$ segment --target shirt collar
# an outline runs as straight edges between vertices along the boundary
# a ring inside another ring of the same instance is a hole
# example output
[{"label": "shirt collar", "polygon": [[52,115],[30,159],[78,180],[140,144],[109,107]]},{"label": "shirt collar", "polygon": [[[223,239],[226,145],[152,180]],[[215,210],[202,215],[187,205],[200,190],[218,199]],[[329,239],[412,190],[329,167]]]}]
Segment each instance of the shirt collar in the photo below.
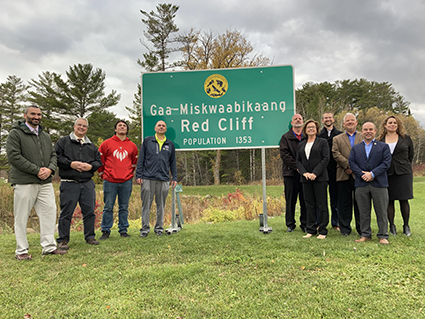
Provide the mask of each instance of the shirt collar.
[{"label": "shirt collar", "polygon": [[39,129],[38,131],[39,127],[37,124],[36,128],[33,127],[26,122],[25,121],[25,125],[29,128],[31,132],[34,132],[38,137]]}]

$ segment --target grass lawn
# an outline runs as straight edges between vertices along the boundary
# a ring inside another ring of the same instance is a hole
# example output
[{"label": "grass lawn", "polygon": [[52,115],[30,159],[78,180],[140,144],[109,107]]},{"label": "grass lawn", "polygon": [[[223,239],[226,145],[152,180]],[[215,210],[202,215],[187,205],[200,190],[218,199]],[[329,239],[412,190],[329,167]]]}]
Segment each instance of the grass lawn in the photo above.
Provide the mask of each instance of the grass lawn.
[{"label": "grass lawn", "polygon": [[[185,225],[181,232],[168,236],[158,237],[151,233],[147,238],[140,238],[138,229],[130,229],[131,238],[120,238],[116,231],[98,246],[90,246],[85,243],[81,232],[72,232],[69,253],[63,256],[41,256],[38,234],[28,234],[33,261],[19,261],[14,260],[15,239],[13,234],[1,235],[0,256],[0,318],[23,318],[26,313],[35,318],[288,318],[412,318],[425,317],[425,251],[425,223],[422,213],[425,209],[425,179],[415,179],[415,199],[411,201],[411,238],[400,234],[390,237],[390,246],[379,245],[374,235],[373,242],[355,243],[356,236],[343,237],[331,228],[327,239],[321,241],[314,238],[304,240],[298,227],[293,233],[287,233],[283,216],[268,219],[273,232],[267,235],[260,233],[258,220],[216,224]],[[396,211],[396,225],[402,230],[400,211]],[[372,228],[375,235],[377,230],[376,222],[373,218]]]}]

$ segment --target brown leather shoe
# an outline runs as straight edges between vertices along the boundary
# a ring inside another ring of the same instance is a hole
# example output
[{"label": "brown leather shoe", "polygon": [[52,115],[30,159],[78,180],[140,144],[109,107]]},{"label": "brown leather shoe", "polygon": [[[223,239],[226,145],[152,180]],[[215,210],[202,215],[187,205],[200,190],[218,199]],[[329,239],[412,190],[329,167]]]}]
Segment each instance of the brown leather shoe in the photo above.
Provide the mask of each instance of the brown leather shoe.
[{"label": "brown leather shoe", "polygon": [[373,239],[365,237],[359,237],[361,238],[354,241],[357,242],[363,242],[370,241]]},{"label": "brown leather shoe", "polygon": [[384,238],[380,238],[379,241],[380,244],[388,245],[389,243],[389,241],[388,240]]},{"label": "brown leather shoe", "polygon": [[99,245],[99,242],[94,238],[92,238],[86,241],[88,243],[86,244],[95,245]]},{"label": "brown leather shoe", "polygon": [[69,246],[68,246],[66,241],[62,241],[58,243],[58,248],[62,250],[69,250]]},{"label": "brown leather shoe", "polygon": [[15,256],[16,259],[19,260],[32,260],[32,255],[30,255],[26,253],[22,254],[20,254]]},{"label": "brown leather shoe", "polygon": [[67,251],[63,250],[56,249],[50,252],[47,252],[43,253],[43,255],[47,255],[51,254],[56,255],[63,255],[67,253]]}]

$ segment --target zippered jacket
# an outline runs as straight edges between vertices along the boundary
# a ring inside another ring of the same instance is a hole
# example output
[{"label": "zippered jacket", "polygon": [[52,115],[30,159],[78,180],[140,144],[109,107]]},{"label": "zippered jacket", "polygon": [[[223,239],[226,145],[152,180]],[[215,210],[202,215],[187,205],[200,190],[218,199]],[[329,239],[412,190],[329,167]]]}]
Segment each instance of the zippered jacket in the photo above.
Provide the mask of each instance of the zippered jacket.
[{"label": "zippered jacket", "polygon": [[[44,127],[39,125],[38,130],[38,136],[28,128],[24,121],[18,121],[14,123],[7,139],[6,147],[7,157],[11,166],[10,175],[10,180],[11,184],[44,184],[52,182],[52,178],[57,168],[57,163],[56,154],[53,147],[50,136],[44,131]],[[41,167],[46,167],[52,170],[51,176],[45,180],[41,180],[37,175]]]},{"label": "zippered jacket", "polygon": [[118,136],[114,135],[113,137],[104,141],[99,148],[102,164],[98,171],[102,179],[112,183],[123,183],[133,178],[135,169],[137,164],[138,154],[137,146],[128,138],[126,138],[122,141]]},{"label": "zippered jacket", "polygon": [[[78,141],[72,132],[70,135],[60,138],[56,144],[55,148],[57,156],[59,171],[59,175],[61,179],[72,180],[78,182],[86,182],[90,180],[102,164],[100,157],[100,154],[95,145],[85,136],[83,145]],[[70,167],[73,161],[80,161],[92,165],[92,170],[80,172]]]},{"label": "zippered jacket", "polygon": [[296,162],[297,152],[298,146],[300,142],[294,134],[291,128],[287,133],[283,134],[280,141],[280,155],[283,162],[282,169],[282,177],[289,176],[299,176],[297,169]]},{"label": "zippered jacket", "polygon": [[159,145],[154,135],[145,138],[142,144],[139,155],[136,172],[136,179],[140,178],[143,179],[167,181],[170,181],[170,170],[171,172],[172,181],[177,181],[177,172],[175,152],[175,147],[172,141],[167,138],[160,151]]}]

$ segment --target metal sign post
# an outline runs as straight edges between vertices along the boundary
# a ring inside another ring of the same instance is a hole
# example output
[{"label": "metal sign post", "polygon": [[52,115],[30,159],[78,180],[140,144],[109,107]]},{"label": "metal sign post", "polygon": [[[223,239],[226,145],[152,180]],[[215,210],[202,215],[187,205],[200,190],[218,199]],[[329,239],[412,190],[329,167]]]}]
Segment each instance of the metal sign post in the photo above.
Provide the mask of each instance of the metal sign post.
[{"label": "metal sign post", "polygon": [[265,148],[261,148],[262,160],[262,177],[263,197],[263,214],[260,214],[259,218],[260,220],[260,227],[259,231],[265,233],[263,234],[268,234],[272,232],[272,228],[268,226],[267,205],[266,184],[266,167],[265,152]]},{"label": "metal sign post", "polygon": [[[183,220],[183,216],[180,199],[179,194],[179,192],[182,192],[182,185],[176,185],[176,187],[172,189],[172,193],[171,214],[171,227],[164,232],[168,235],[179,232],[182,228]],[[176,196],[177,198],[178,204],[179,214],[176,214]]]}]

